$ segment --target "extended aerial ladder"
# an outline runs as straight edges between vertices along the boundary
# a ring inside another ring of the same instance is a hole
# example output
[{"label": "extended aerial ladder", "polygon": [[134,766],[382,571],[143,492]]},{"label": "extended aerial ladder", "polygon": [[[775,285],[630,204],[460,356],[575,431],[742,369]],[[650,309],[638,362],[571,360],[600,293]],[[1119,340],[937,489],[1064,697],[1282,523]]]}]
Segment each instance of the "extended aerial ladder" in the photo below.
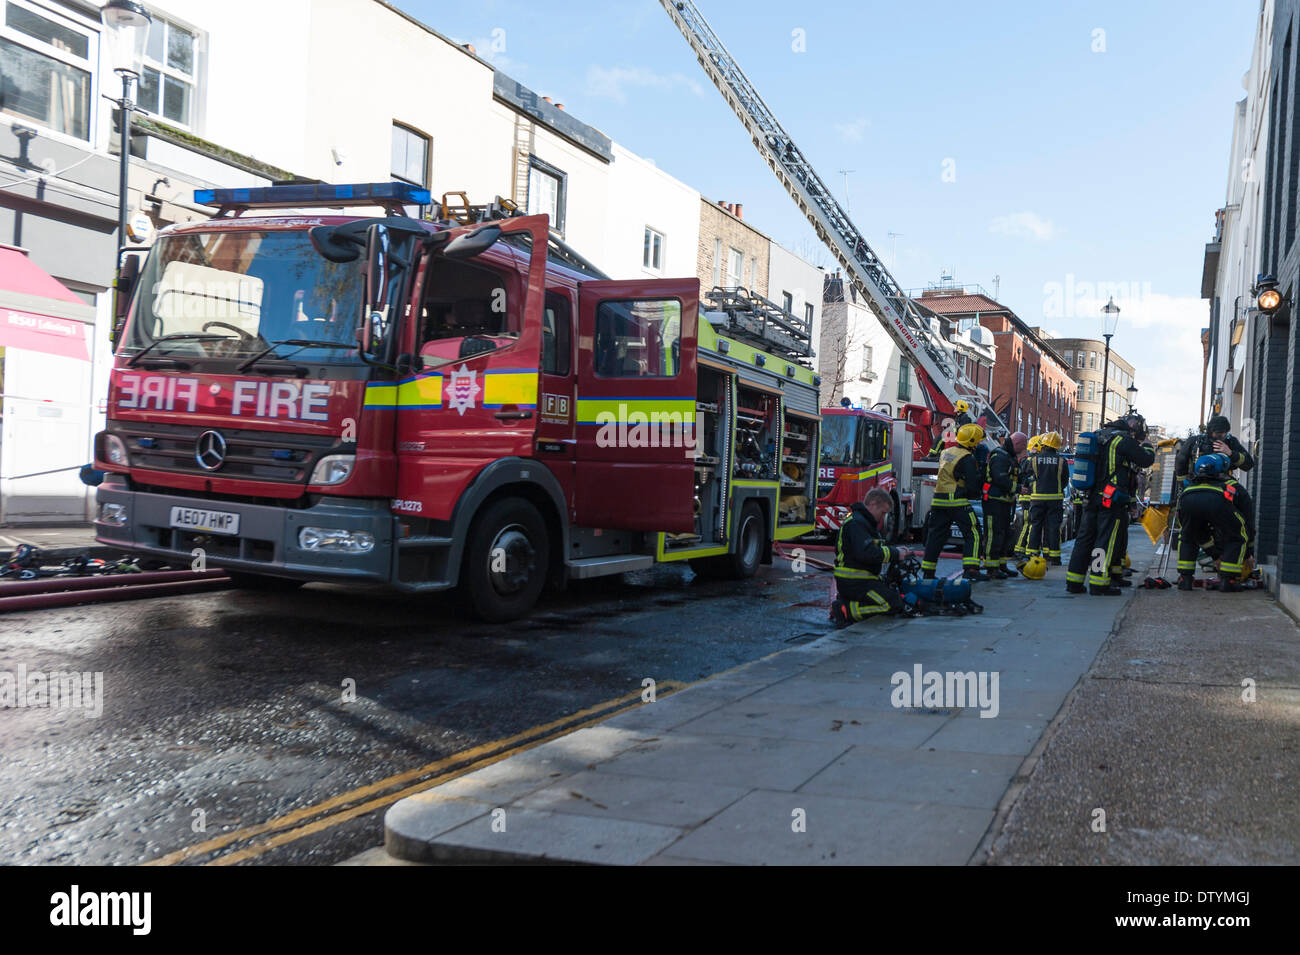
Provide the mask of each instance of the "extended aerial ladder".
[{"label": "extended aerial ladder", "polygon": [[896,344],[916,367],[931,408],[940,415],[953,415],[956,400],[967,400],[975,418],[984,416],[990,432],[1003,432],[1007,429],[976,387],[959,368],[952,346],[909,299],[769,108],[691,0],[659,0],[693,50],[699,62],[748,131],[756,147]]}]

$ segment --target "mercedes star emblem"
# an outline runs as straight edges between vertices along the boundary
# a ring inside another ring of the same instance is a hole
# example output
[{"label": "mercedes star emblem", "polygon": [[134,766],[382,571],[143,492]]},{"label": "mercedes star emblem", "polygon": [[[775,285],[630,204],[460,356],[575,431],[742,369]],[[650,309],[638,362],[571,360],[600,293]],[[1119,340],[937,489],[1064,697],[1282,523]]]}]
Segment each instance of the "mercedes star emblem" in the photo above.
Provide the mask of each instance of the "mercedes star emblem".
[{"label": "mercedes star emblem", "polygon": [[198,438],[196,442],[195,460],[203,470],[214,471],[220,468],[224,462],[227,448],[226,439],[218,432],[211,429],[202,433]]}]

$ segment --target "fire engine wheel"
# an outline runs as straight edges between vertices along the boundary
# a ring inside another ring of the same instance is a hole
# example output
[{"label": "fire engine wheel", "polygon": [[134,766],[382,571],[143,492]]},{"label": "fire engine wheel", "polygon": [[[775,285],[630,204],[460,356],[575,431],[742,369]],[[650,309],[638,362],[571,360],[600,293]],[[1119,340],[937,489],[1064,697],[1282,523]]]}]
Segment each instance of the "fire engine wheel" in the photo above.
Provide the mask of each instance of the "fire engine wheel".
[{"label": "fire engine wheel", "polygon": [[544,522],[534,505],[520,498],[505,498],[492,504],[476,520],[471,534],[461,578],[461,585],[475,615],[488,622],[502,622],[515,619],[527,613],[537,601],[546,580],[549,562],[549,546]]},{"label": "fire engine wheel", "polygon": [[697,575],[704,578],[742,579],[754,576],[763,560],[765,522],[761,511],[755,503],[749,503],[744,506],[736,531],[736,549],[734,553],[723,556],[690,560],[690,566]]}]

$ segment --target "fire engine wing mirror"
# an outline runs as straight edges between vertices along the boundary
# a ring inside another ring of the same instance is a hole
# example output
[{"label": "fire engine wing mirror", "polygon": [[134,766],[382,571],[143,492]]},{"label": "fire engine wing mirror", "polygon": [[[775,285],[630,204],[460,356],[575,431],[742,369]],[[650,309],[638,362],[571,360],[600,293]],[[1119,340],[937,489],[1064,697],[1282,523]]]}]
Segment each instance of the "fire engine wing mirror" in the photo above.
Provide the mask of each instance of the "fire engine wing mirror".
[{"label": "fire engine wing mirror", "polygon": [[123,259],[120,265],[115,285],[115,296],[113,304],[114,316],[111,338],[114,347],[121,334],[139,278],[142,255],[128,254]]},{"label": "fire engine wing mirror", "polygon": [[470,233],[458,236],[446,243],[441,251],[444,256],[450,259],[462,259],[471,258],[485,252],[500,239],[502,232],[500,227],[493,225],[486,225]]}]

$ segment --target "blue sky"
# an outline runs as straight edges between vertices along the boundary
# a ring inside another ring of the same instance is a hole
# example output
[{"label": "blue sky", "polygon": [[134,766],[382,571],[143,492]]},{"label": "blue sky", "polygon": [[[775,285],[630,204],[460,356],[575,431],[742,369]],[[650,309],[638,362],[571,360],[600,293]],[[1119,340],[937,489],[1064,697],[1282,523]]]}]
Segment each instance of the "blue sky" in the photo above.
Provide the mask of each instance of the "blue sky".
[{"label": "blue sky", "polygon": [[[779,3],[772,0],[697,0],[699,7],[788,131],[842,201],[847,182],[852,217],[906,288],[922,287],[950,268],[958,281],[992,288],[1000,275],[1000,299],[1024,319],[1065,336],[1100,336],[1100,312],[1087,293],[1105,283],[1123,309],[1112,347],[1137,367],[1138,407],[1153,421],[1182,429],[1195,423],[1200,395],[1200,331],[1209,311],[1199,297],[1203,251],[1226,188],[1233,104],[1245,95],[1240,80],[1250,64],[1259,0],[1056,3],[1033,2]],[[565,4],[487,0],[464,4],[435,0],[399,0],[399,6],[450,37],[474,45],[501,69],[712,199],[744,202],[746,220],[819,265],[831,263],[656,0],[569,0]],[[793,50],[795,30],[803,30],[805,52]]]}]

